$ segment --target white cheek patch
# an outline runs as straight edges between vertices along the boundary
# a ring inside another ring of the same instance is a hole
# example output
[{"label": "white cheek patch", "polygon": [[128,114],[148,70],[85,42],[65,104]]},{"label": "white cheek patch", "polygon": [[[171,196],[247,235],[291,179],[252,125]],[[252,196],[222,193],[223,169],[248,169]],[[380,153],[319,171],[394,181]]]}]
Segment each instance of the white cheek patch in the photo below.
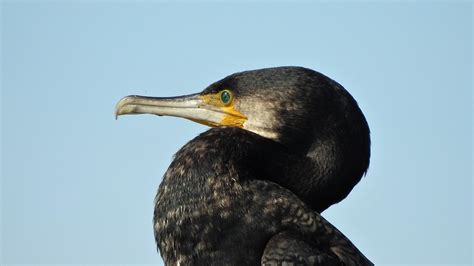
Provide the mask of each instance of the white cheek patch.
[{"label": "white cheek patch", "polygon": [[[243,124],[243,128],[247,130],[269,139],[278,140],[279,136],[275,128],[278,124],[278,118],[275,110],[278,109],[273,107],[273,103],[269,102],[262,103],[262,101],[257,99],[248,98],[240,102],[238,109],[242,111],[247,117],[247,121]],[[250,112],[245,113],[246,109],[247,110],[253,110]]]},{"label": "white cheek patch", "polygon": [[[260,128],[251,124],[247,121],[244,125],[244,129],[245,129],[252,132],[264,137],[267,138],[277,141],[278,141],[279,137],[279,134],[273,131],[272,131],[265,129]],[[249,125],[247,125],[248,123]]]}]

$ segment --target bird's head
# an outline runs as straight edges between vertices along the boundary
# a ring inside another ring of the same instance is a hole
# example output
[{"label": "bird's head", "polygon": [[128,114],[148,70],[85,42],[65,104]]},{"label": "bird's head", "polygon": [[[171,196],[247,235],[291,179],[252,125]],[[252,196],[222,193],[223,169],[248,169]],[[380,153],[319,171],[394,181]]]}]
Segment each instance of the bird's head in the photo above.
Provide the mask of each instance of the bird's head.
[{"label": "bird's head", "polygon": [[116,115],[135,114],[150,114],[182,117],[203,124],[214,127],[219,126],[228,126],[241,128],[271,139],[305,153],[310,149],[315,137],[320,137],[326,134],[338,134],[338,127],[355,117],[364,121],[363,116],[352,97],[338,84],[325,76],[312,70],[299,67],[276,67],[242,72],[233,74],[212,84],[199,93],[184,96],[163,98],[159,97],[127,96],[121,99],[116,106]]},{"label": "bird's head", "polygon": [[[294,191],[317,211],[322,211],[330,205],[344,199],[368,168],[370,155],[370,138],[368,125],[363,114],[350,94],[338,83],[318,72],[300,67],[277,67],[236,73],[214,83],[199,93],[185,96],[164,98],[135,96],[127,96],[119,101],[116,108],[116,115],[135,114],[150,114],[183,117],[199,123],[214,127],[227,126],[240,128],[276,142],[301,162],[310,161],[310,168],[292,169],[297,177],[279,178],[277,173],[274,177],[277,183]],[[295,173],[301,170],[305,173]],[[270,155],[275,151],[269,150]]]}]

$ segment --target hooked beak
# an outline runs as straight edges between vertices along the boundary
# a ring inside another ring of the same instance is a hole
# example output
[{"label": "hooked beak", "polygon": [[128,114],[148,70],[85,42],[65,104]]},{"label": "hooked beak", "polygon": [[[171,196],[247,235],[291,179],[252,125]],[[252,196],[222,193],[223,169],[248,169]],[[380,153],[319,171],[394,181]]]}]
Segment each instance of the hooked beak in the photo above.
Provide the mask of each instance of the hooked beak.
[{"label": "hooked beak", "polygon": [[132,95],[124,97],[117,103],[115,111],[116,119],[119,115],[136,114],[152,114],[162,116],[172,116],[185,118],[205,125],[212,126],[227,125],[226,120],[226,116],[230,114],[223,109],[205,102],[205,98],[199,94],[188,95],[175,97],[152,97]]}]

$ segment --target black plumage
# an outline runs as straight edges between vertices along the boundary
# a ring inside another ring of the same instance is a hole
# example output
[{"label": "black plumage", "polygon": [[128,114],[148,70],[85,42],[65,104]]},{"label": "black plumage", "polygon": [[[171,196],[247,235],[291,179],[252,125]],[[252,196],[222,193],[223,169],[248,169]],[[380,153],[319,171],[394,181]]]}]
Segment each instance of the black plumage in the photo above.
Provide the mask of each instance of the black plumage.
[{"label": "black plumage", "polygon": [[280,153],[280,147],[257,135],[237,128],[224,127],[209,130],[189,142],[178,152],[165,175],[158,191],[154,215],[155,237],[166,265],[256,265],[260,263],[292,262],[305,265],[320,263],[334,265],[344,264],[351,265],[370,265],[369,261],[355,248],[347,238],[317,213],[312,210],[290,191],[262,177],[262,161],[266,151]]},{"label": "black plumage", "polygon": [[300,265],[372,265],[349,240],[318,213],[346,197],[368,168],[370,152],[369,130],[365,119],[356,102],[343,87],[320,73],[300,67],[281,67],[236,73],[213,84],[199,94],[176,98],[163,98],[128,96],[121,100],[117,107],[117,115],[145,113],[179,116],[216,127],[195,138],[179,150],[164,177],[157,194],[154,216],[155,238],[166,265],[182,264],[213,265],[229,264],[234,265],[280,265],[285,262]]}]

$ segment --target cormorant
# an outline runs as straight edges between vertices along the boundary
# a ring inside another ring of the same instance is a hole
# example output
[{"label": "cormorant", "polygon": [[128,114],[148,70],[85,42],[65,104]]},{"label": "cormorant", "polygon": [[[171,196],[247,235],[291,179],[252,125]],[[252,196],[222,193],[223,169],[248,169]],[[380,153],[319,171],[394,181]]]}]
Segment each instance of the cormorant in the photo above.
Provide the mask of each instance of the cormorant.
[{"label": "cormorant", "polygon": [[164,177],[157,194],[154,217],[155,237],[162,256],[167,264],[224,264],[247,265],[288,262],[299,264],[340,264],[367,265],[371,264],[344,235],[318,214],[325,209],[346,197],[368,168],[370,152],[370,142],[368,125],[356,102],[342,86],[320,73],[302,67],[277,67],[236,73],[212,84],[200,93],[178,97],[163,98],[136,96],[126,96],[117,104],[116,115],[145,113],[183,117],[197,122],[215,127],[195,138],[178,151]]}]

